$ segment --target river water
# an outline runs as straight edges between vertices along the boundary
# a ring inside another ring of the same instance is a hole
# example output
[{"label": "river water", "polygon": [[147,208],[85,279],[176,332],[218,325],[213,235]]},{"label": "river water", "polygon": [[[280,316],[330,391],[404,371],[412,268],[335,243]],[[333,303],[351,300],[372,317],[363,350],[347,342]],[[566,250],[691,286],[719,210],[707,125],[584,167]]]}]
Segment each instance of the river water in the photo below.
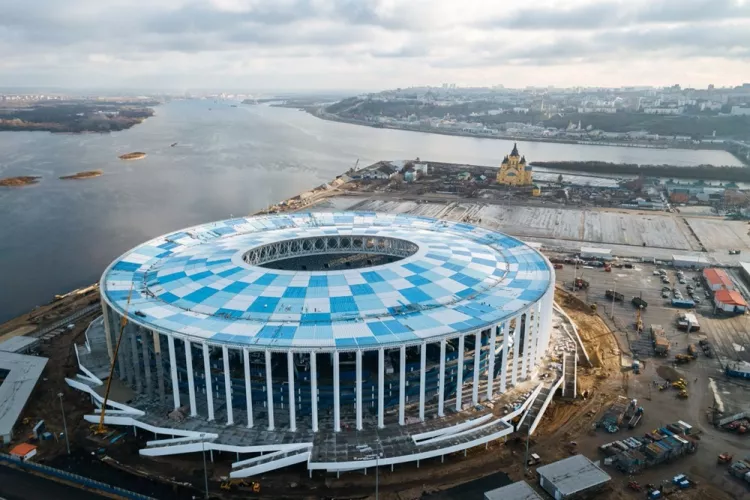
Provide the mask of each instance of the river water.
[{"label": "river water", "polygon": [[[0,188],[0,322],[51,300],[54,295],[97,281],[105,267],[122,252],[154,236],[195,224],[250,213],[329,180],[360,161],[361,167],[382,159],[405,159],[419,157],[436,161],[494,165],[513,147],[510,141],[447,136],[374,128],[324,121],[298,110],[263,106],[231,107],[229,103],[208,101],[177,101],[158,107],[156,115],[132,129],[105,135],[57,135],[41,132],[0,132],[0,178],[21,175],[43,175],[40,184],[21,188]],[[666,163],[690,166],[703,163],[737,165],[736,159],[724,151],[660,150],[530,142],[519,144],[519,150],[530,160],[593,160],[635,163]],[[61,175],[101,168],[105,174],[93,180],[59,181]],[[149,155],[143,160],[123,162],[116,155],[132,151],[145,151]]]}]

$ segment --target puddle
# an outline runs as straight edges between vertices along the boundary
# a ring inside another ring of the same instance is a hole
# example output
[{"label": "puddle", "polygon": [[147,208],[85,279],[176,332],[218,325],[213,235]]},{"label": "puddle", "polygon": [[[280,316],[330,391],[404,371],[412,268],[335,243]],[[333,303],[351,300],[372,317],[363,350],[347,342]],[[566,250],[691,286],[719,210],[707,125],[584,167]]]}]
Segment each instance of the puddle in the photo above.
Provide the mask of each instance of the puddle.
[{"label": "puddle", "polygon": [[659,376],[666,380],[667,379],[674,381],[682,377],[682,375],[673,368],[669,366],[662,365],[658,367],[656,371]]}]

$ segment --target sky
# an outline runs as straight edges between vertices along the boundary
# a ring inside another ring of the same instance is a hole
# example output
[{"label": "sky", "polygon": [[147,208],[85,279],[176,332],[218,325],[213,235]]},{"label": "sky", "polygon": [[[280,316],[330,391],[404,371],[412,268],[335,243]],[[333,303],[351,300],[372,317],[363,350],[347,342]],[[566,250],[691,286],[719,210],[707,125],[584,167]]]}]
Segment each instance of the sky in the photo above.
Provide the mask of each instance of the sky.
[{"label": "sky", "polygon": [[0,0],[0,86],[80,88],[145,88],[179,90],[195,88],[303,90],[346,89],[372,90],[449,83],[465,86],[605,86],[678,84],[694,87],[737,85],[750,80],[750,0],[204,0]]}]

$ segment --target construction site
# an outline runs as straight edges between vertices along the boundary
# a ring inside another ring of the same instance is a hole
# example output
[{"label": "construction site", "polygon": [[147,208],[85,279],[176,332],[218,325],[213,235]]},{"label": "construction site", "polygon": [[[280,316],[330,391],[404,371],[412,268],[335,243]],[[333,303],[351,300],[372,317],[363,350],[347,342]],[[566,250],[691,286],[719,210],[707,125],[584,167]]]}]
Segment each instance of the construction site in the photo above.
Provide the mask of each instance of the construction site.
[{"label": "construction site", "polygon": [[[378,463],[383,450],[356,450],[374,462],[348,471],[309,470],[304,462],[232,480],[233,464],[248,460],[253,467],[274,457],[205,448],[174,455],[143,454],[143,449],[189,443],[189,439],[165,436],[161,431],[106,421],[141,407],[142,396],[116,375],[115,360],[95,348],[96,319],[103,314],[97,285],[68,294],[0,326],[0,351],[7,349],[18,355],[47,359],[29,399],[20,406],[10,437],[2,446],[6,455],[22,443],[35,447],[28,460],[123,487],[147,498],[201,498],[206,488],[211,498],[481,498],[485,492],[524,480],[541,498],[553,498],[537,470],[572,456],[584,455],[609,477],[596,487],[605,498],[634,498],[643,493],[651,498],[740,499],[750,495],[747,431],[750,414],[750,382],[742,377],[750,346],[744,314],[719,313],[698,265],[681,268],[679,256],[690,256],[706,265],[724,269],[736,290],[745,297],[746,287],[739,256],[727,250],[750,251],[746,223],[708,216],[663,212],[642,212],[605,207],[574,207],[508,190],[484,199],[481,193],[442,192],[395,187],[391,179],[339,180],[264,211],[272,213],[348,210],[410,215],[470,224],[515,236],[543,253],[555,267],[553,336],[540,369],[500,400],[468,406],[449,417],[448,426],[481,419],[510,429],[502,437],[419,461],[394,465]],[[355,449],[371,437],[353,426],[334,438]],[[421,421],[407,421],[429,439],[446,424],[430,418]],[[182,425],[197,432],[209,432],[205,419],[186,416]],[[582,256],[582,246],[607,249],[597,258]],[[675,290],[692,299],[692,307],[683,308]],[[91,394],[74,388],[65,379],[92,387]],[[437,407],[427,404],[426,415],[437,414]],[[114,337],[126,326],[114,322]],[[415,401],[406,410],[416,415]],[[211,426],[224,429],[224,421]]]}]

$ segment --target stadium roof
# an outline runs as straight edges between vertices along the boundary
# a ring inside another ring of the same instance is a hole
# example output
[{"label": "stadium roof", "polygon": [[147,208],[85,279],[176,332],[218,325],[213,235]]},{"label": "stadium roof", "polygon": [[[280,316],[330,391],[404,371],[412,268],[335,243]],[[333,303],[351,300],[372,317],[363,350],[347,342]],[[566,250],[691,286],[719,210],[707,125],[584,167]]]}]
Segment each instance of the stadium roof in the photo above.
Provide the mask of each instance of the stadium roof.
[{"label": "stadium roof", "polygon": [[[553,281],[553,272],[543,255],[514,238],[466,224],[402,215],[367,212],[288,214],[241,218],[202,225],[156,238],[124,254],[105,271],[100,287],[107,302],[122,313],[133,285],[133,294],[128,315],[132,321],[151,329],[214,342],[261,348],[369,348],[437,338],[487,327],[513,317],[521,310],[540,299]],[[397,262],[366,268],[331,271],[290,271],[248,265],[241,257],[250,250],[266,244],[302,238],[341,236],[393,237],[416,244],[417,252]]]}]

